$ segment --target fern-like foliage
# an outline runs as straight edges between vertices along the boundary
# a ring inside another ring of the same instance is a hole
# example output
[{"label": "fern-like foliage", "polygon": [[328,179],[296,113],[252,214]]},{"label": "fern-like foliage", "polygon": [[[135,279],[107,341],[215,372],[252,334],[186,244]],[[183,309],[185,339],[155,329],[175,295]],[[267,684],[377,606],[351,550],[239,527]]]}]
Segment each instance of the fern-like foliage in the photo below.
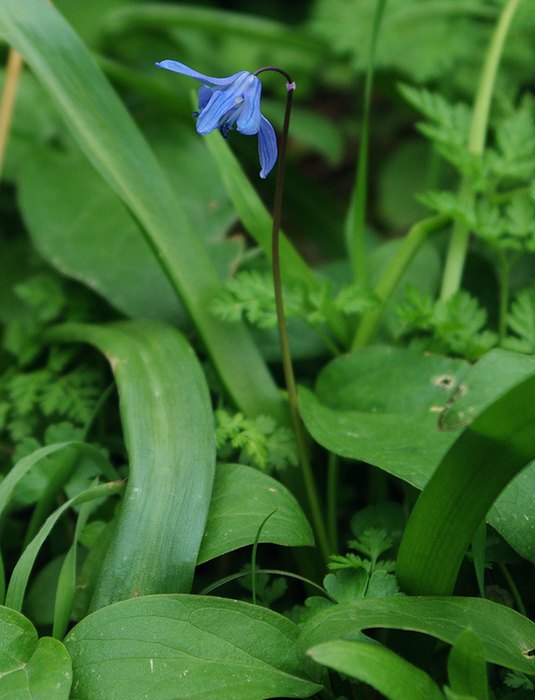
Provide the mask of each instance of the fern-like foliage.
[{"label": "fern-like foliage", "polygon": [[[390,70],[419,82],[447,78],[448,84],[464,85],[466,80],[477,74],[482,54],[487,43],[499,10],[498,2],[474,3],[454,3],[450,2],[430,3],[426,0],[388,0],[385,7],[376,59],[377,68]],[[311,31],[323,38],[336,53],[349,59],[356,70],[366,71],[376,3],[359,0],[316,0],[310,24]],[[522,47],[529,47],[529,32],[515,38]],[[528,16],[527,21],[531,26],[534,20]]]},{"label": "fern-like foliage", "polygon": [[[286,317],[300,319],[316,330],[330,349],[336,348],[336,342],[328,334],[329,321],[335,314],[350,317],[360,316],[376,306],[378,301],[373,292],[357,284],[348,284],[335,294],[330,281],[324,280],[312,289],[296,286],[285,286],[283,291],[285,312]],[[212,301],[211,312],[223,321],[235,322],[243,319],[252,325],[261,328],[274,328],[277,324],[277,318],[271,273],[245,270],[240,272],[226,283],[223,292]]]},{"label": "fern-like foliage", "polygon": [[2,459],[8,465],[48,442],[55,426],[70,426],[68,432],[71,437],[89,422],[107,381],[105,364],[89,364],[81,359],[85,351],[81,346],[52,346],[44,344],[41,339],[43,329],[52,322],[67,320],[89,320],[92,312],[92,296],[88,293],[51,272],[43,272],[29,278],[15,287],[15,293],[22,303],[18,314],[5,326],[2,340],[3,370],[0,374],[0,439]]},{"label": "fern-like foliage", "polygon": [[241,413],[232,414],[222,409],[215,411],[216,425],[216,444],[220,461],[237,461],[254,467],[267,472],[284,470],[289,466],[297,466],[297,451],[294,434],[289,428],[278,426],[272,418],[267,416],[259,416],[253,419],[247,418]]},{"label": "fern-like foliage", "polygon": [[513,334],[508,336],[504,342],[504,346],[509,349],[528,354],[535,354],[535,289],[533,288],[521,292],[516,298],[513,303],[508,318],[508,325]]},{"label": "fern-like foliage", "polygon": [[487,312],[478,304],[477,300],[466,292],[460,291],[447,300],[433,302],[430,296],[410,286],[406,292],[405,300],[399,305],[397,310],[401,325],[399,335],[410,339],[420,348],[432,352],[455,355],[474,361],[497,344],[497,335],[486,328]]}]

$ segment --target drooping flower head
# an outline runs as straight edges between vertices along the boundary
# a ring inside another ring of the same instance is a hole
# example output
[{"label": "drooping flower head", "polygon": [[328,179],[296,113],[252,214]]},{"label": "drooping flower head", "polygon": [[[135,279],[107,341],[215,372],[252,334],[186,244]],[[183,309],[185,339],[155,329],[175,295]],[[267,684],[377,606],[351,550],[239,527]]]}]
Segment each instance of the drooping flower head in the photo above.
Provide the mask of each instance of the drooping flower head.
[{"label": "drooping flower head", "polygon": [[256,74],[242,71],[225,78],[215,78],[200,73],[177,61],[171,60],[162,60],[157,66],[195,79],[202,83],[198,93],[198,107],[196,129],[199,134],[205,135],[218,128],[224,137],[228,138],[229,133],[235,126],[238,132],[247,135],[258,134],[258,149],[261,168],[260,177],[265,179],[277,161],[277,142],[273,126],[260,112],[261,83]]}]

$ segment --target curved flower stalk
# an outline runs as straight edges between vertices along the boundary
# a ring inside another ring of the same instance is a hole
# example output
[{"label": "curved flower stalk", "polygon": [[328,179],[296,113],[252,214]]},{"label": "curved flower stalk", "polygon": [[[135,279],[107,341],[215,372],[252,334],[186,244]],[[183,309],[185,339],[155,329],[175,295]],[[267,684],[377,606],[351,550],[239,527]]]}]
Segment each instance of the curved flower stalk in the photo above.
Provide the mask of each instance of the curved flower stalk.
[{"label": "curved flower stalk", "polygon": [[318,492],[310,462],[306,434],[299,414],[297,390],[290,351],[284,309],[279,253],[279,242],[286,149],[293,93],[297,87],[287,72],[274,66],[264,66],[253,73],[242,71],[225,78],[216,78],[200,73],[177,61],[165,60],[155,64],[159,67],[164,68],[195,79],[202,83],[198,95],[198,107],[196,129],[199,134],[205,135],[217,128],[226,139],[234,126],[241,133],[248,135],[258,134],[258,146],[261,169],[260,177],[265,178],[273,168],[278,156],[277,141],[273,127],[260,112],[261,83],[257,75],[269,71],[277,72],[286,79],[286,107],[280,142],[280,157],[277,170],[273,211],[272,242],[272,263],[275,301],[282,361],[291,415],[295,433],[304,487],[310,510],[319,547],[326,561],[331,548],[325,526]]},{"label": "curved flower stalk", "polygon": [[196,129],[199,134],[205,135],[217,128],[226,139],[235,126],[238,132],[247,135],[258,135],[258,149],[261,168],[260,177],[265,179],[272,169],[277,159],[277,141],[273,126],[260,112],[260,101],[262,85],[256,74],[242,71],[225,78],[211,77],[194,70],[177,61],[167,59],[156,63],[157,66],[195,79],[202,83],[198,93],[198,111],[193,114],[197,117]]}]

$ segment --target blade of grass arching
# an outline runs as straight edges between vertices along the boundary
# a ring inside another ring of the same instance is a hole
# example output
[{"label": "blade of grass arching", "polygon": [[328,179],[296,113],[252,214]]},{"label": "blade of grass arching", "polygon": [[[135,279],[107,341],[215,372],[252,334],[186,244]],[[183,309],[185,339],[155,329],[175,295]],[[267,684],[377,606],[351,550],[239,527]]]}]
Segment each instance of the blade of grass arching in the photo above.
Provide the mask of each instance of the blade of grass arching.
[{"label": "blade of grass arching", "polygon": [[87,157],[133,213],[162,268],[190,313],[226,389],[238,406],[247,414],[270,414],[283,420],[282,400],[261,356],[244,326],[240,324],[228,325],[216,319],[209,311],[210,302],[221,287],[219,277],[190,221],[178,203],[152,152],[129,114],[78,37],[51,4],[40,0],[2,0],[0,7],[0,34],[20,52],[57,104],[64,118]]},{"label": "blade of grass arching", "polygon": [[418,222],[413,225],[403,240],[400,247],[374,291],[379,300],[378,306],[364,315],[358,327],[352,346],[353,350],[367,345],[373,338],[390,300],[409,265],[418,251],[429,235],[443,228],[449,219],[445,216],[435,216]]},{"label": "blade of grass arching", "polygon": [[[109,478],[110,476],[109,465],[103,455],[93,446],[78,442],[65,442],[46,446],[39,449],[19,460],[0,483],[0,525],[14,490],[17,484],[35,464],[46,457],[66,448],[75,448],[82,451],[99,466],[102,472]],[[3,559],[0,552],[0,604],[4,600],[6,588],[6,583]],[[115,475],[110,478],[114,479]]]},{"label": "blade of grass arching", "polygon": [[372,31],[365,84],[362,127],[361,129],[356,179],[351,199],[346,226],[346,234],[349,253],[354,279],[366,287],[368,281],[368,275],[367,254],[365,240],[366,207],[367,199],[368,159],[368,148],[370,121],[371,95],[373,86],[375,55],[380,28],[385,6],[387,0],[377,0]]},{"label": "blade of grass arching", "polygon": [[80,493],[65,503],[49,516],[36,536],[26,548],[17,563],[12,573],[6,595],[5,605],[20,612],[22,608],[23,601],[28,581],[37,556],[44,542],[59,519],[69,508],[97,499],[101,499],[118,492],[123,486],[123,482],[112,482],[91,487]]},{"label": "blade of grass arching", "polygon": [[[75,449],[68,449],[62,454],[57,456],[49,473],[46,486],[35,506],[24,537],[23,548],[31,541],[53,507],[57,494],[68,481],[79,460],[79,451]],[[83,430],[82,436],[85,440],[94,421],[114,388],[113,382],[106,389],[93,409],[93,413],[87,422]],[[100,469],[109,481],[118,480],[120,476],[116,470],[102,454]]]},{"label": "blade of grass arching", "polygon": [[[57,457],[53,464],[49,474],[46,486],[33,511],[25,535],[23,546],[24,547],[31,541],[53,507],[57,493],[69,479],[75,468],[78,463],[78,452],[74,449],[69,449]],[[118,474],[113,478],[119,478]]]},{"label": "blade of grass arching", "polygon": [[520,472],[535,456],[535,433],[533,426],[535,419],[535,377],[531,376],[513,387],[484,410],[460,436],[445,455],[415,505],[404,532],[400,545],[396,572],[402,590],[412,594],[435,595],[450,595],[453,591],[458,573],[467,548],[488,511],[500,493],[514,476]]},{"label": "blade of grass arching", "polygon": [[57,443],[40,448],[36,450],[32,453],[19,460],[0,483],[0,520],[9,503],[14,490],[17,484],[35,464],[46,457],[64,449],[71,448],[75,448],[82,452],[98,466],[105,477],[111,480],[115,480],[117,475],[104,456],[96,447],[85,443],[73,441],[69,441],[61,443]]},{"label": "blade of grass arching", "polygon": [[93,609],[133,596],[155,593],[189,592],[204,530],[211,496],[215,467],[215,433],[209,393],[201,367],[192,349],[180,333],[170,326],[156,322],[130,321],[101,326],[70,324],[52,329],[47,336],[56,341],[85,342],[96,346],[110,361],[118,387],[122,422],[130,466],[128,484],[120,513],[117,517],[113,539],[107,552],[91,603]]},{"label": "blade of grass arching", "polygon": [[311,648],[307,652],[316,662],[363,682],[371,686],[389,700],[443,700],[444,696],[429,675],[390,650],[380,645],[366,642],[343,640],[334,640]]},{"label": "blade of grass arching", "polygon": [[[57,639],[63,639],[69,623],[76,590],[77,557],[78,543],[81,534],[93,509],[93,502],[88,502],[81,505],[77,520],[72,544],[65,557],[58,578],[54,608],[53,627],[52,636]],[[93,486],[98,485],[94,482]]]}]

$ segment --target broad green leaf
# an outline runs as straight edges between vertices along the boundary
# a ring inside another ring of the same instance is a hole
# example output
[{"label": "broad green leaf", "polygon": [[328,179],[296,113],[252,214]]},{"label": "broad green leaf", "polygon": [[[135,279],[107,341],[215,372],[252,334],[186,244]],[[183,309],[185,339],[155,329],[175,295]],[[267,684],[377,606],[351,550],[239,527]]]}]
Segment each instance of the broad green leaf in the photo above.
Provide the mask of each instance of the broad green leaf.
[{"label": "broad green leaf", "polygon": [[57,269],[83,283],[107,299],[113,306],[124,314],[184,323],[185,313],[171,285],[154,256],[138,225],[122,202],[82,156],[77,153],[42,149],[36,152],[27,161],[18,179],[18,192],[20,208],[37,250]]},{"label": "broad green leaf", "polygon": [[366,629],[380,628],[409,630],[426,634],[453,645],[465,628],[471,628],[479,637],[483,646],[486,661],[528,674],[535,672],[535,623],[511,609],[484,599],[454,597],[408,597],[400,595],[384,599],[364,599],[348,604],[336,605],[320,612],[303,624],[300,645],[305,651],[323,642],[344,638]]},{"label": "broad green leaf", "polygon": [[322,688],[307,675],[309,665],[299,657],[296,646],[297,626],[286,618],[267,609],[238,601],[212,597],[181,595],[160,595],[131,599],[101,609],[85,618],[72,629],[64,641],[73,661],[73,697],[82,700],[107,700],[148,697],[152,700],[211,700],[215,698],[231,698],[235,700],[259,700],[276,697],[293,698],[308,697]]},{"label": "broad green leaf", "polygon": [[[341,456],[371,463],[422,490],[456,438],[455,430],[461,429],[501,393],[518,381],[532,374],[535,366],[532,358],[501,350],[492,350],[471,368],[463,361],[435,356],[429,356],[406,349],[379,346],[363,349],[331,362],[319,375],[315,394],[306,389],[300,389],[300,405],[303,419],[313,437],[323,446]],[[530,466],[519,474],[505,489],[487,514],[487,521],[523,556],[535,562],[535,505],[532,495],[535,488],[535,468]]]},{"label": "broad green leaf", "polygon": [[[444,429],[454,429],[468,424],[500,395],[520,381],[535,373],[535,359],[529,356],[500,349],[494,349],[482,357],[470,370],[452,396],[450,406],[441,417],[440,422]],[[489,512],[488,520],[523,557],[535,563],[535,501],[533,497],[535,490],[535,464],[533,462],[507,485]]]},{"label": "broad green leaf", "polygon": [[189,592],[208,512],[214,475],[215,447],[213,416],[206,381],[194,352],[180,333],[171,327],[157,322],[131,321],[102,326],[66,325],[50,331],[55,340],[86,342],[95,346],[106,355],[112,367],[119,391],[122,421],[130,465],[129,479],[122,507],[116,522],[114,535],[103,564],[92,602],[93,609],[132,596],[160,592]]},{"label": "broad green leaf", "polygon": [[311,529],[299,505],[291,493],[278,481],[250,467],[236,464],[217,465],[206,526],[198,559],[199,564],[236,549],[254,543],[259,527],[266,516],[275,511],[261,530],[259,542],[270,542],[286,546],[313,546],[313,537]]},{"label": "broad green leaf", "polygon": [[70,696],[72,677],[72,669],[71,660],[67,651],[61,642],[48,637],[38,639],[36,630],[28,619],[21,614],[8,608],[0,607],[0,696],[6,698],[33,700],[67,700]]},{"label": "broad green leaf", "polygon": [[535,375],[516,385],[483,410],[452,446],[440,463],[418,500],[411,514],[401,541],[397,565],[397,577],[403,590],[421,594],[444,595],[451,594],[466,550],[476,531],[496,499],[506,486],[535,456],[535,432],[532,427],[535,417]]},{"label": "broad green leaf", "polygon": [[439,688],[427,674],[385,647],[370,642],[335,640],[318,645],[308,650],[308,654],[317,662],[356,679],[373,687],[389,700],[443,700],[443,696]]},{"label": "broad green leaf", "polygon": [[148,243],[192,318],[229,393],[245,413],[281,415],[283,403],[258,351],[242,324],[230,327],[214,318],[209,311],[209,303],[220,288],[218,276],[194,227],[175,197],[172,189],[142,135],[80,40],[52,4],[36,0],[3,0],[0,9],[0,35],[20,52],[52,97],[85,154],[138,220]]},{"label": "broad green leaf", "polygon": [[305,425],[315,440],[335,454],[370,463],[420,488],[427,482],[435,466],[454,439],[452,433],[441,433],[438,428],[438,414],[445,405],[451,388],[466,365],[462,361],[436,356],[429,356],[405,349],[379,346],[363,349],[333,361],[318,375],[316,395],[306,389],[300,388],[300,408]]},{"label": "broad green leaf", "polygon": [[452,395],[447,408],[441,416],[441,427],[446,430],[455,430],[466,426],[501,394],[522,380],[527,378],[535,373],[535,357],[497,348],[488,352],[478,361],[462,379]]},{"label": "broad green leaf", "polygon": [[474,631],[468,628],[460,636],[454,644],[448,657],[448,678],[451,689],[459,695],[472,695],[480,700],[488,700],[489,696],[488,690],[487,671],[483,646],[480,639]]},{"label": "broad green leaf", "polygon": [[[35,245],[44,258],[62,272],[74,277],[97,291],[122,312],[133,317],[153,318],[184,323],[185,313],[172,286],[143,236],[140,227],[120,199],[77,150],[42,149],[26,160],[17,179],[19,204]],[[232,262],[238,251],[238,243],[222,238],[234,219],[217,173],[205,167],[204,147],[195,131],[179,124],[159,123],[157,135],[151,139],[177,200],[195,223],[206,244],[213,264],[223,276],[229,274]]]}]

